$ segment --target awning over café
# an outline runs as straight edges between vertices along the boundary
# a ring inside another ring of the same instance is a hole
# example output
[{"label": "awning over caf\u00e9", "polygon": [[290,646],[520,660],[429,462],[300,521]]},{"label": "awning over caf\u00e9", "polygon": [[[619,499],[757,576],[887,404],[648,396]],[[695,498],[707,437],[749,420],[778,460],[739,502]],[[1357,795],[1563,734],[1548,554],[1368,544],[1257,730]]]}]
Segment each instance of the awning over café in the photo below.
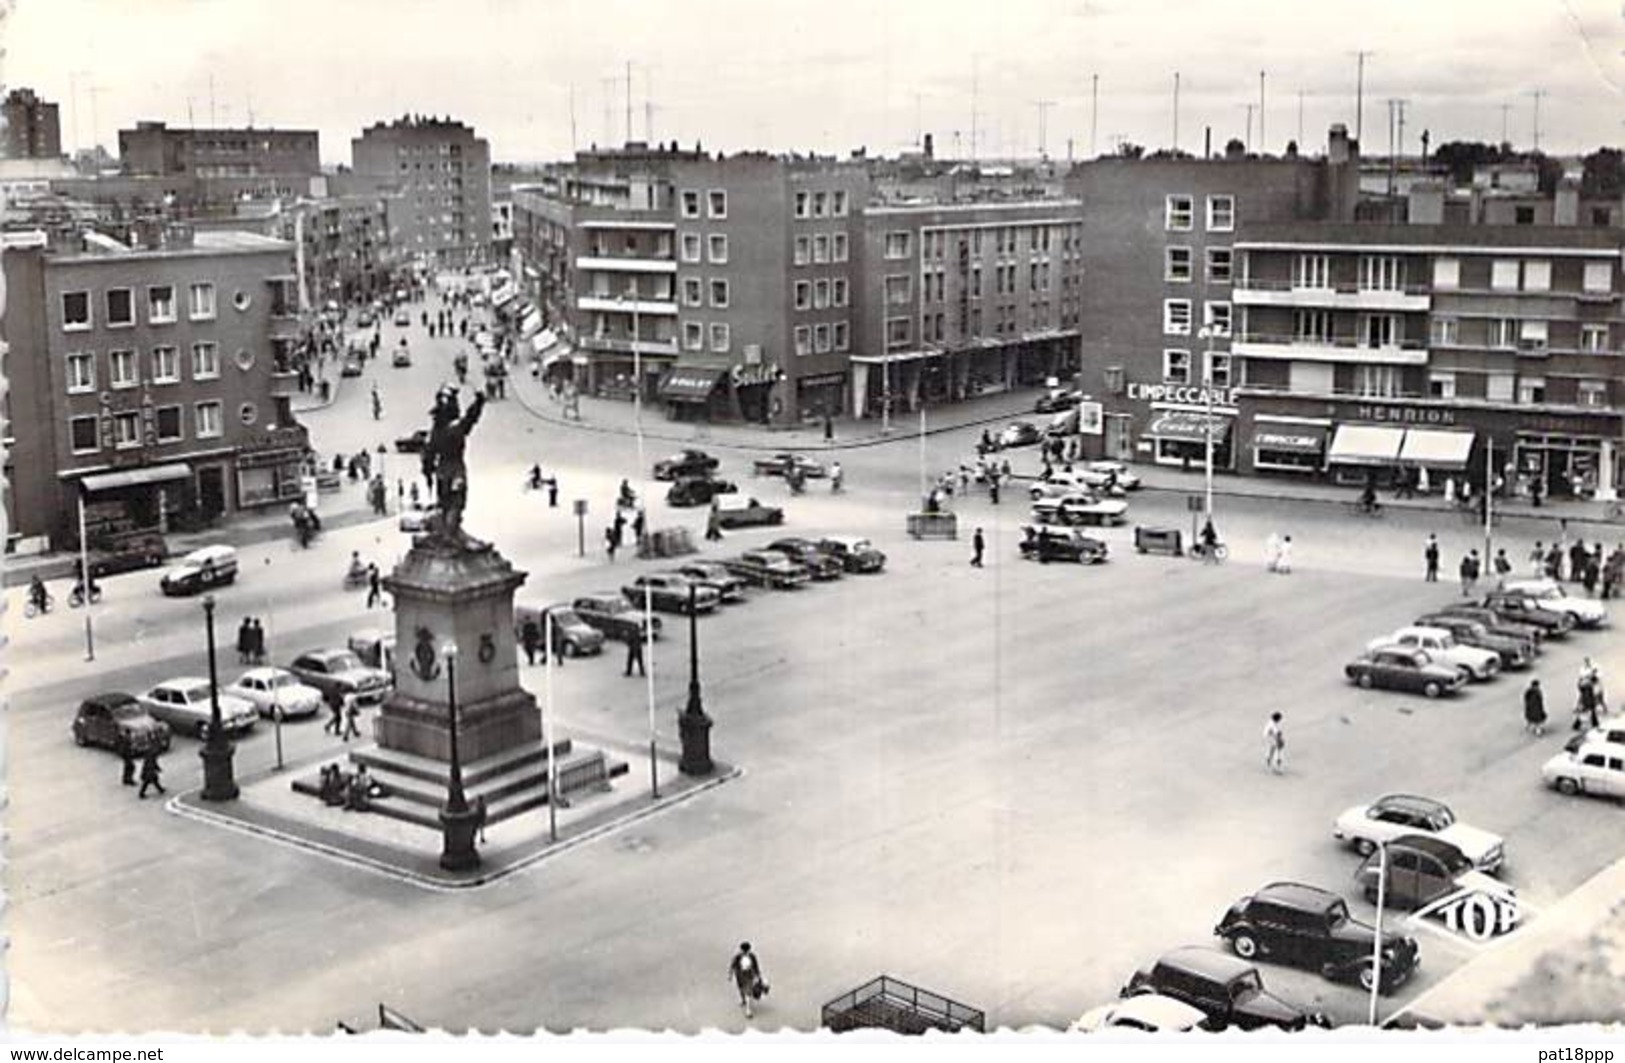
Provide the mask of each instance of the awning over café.
[{"label": "awning over caf\u00e9", "polygon": [[183,463],[170,463],[88,476],[81,481],[81,488],[87,494],[189,479],[192,474],[189,466]]},{"label": "awning over caf\u00e9", "polygon": [[723,368],[679,365],[674,366],[667,372],[660,385],[660,396],[669,401],[705,402],[727,371]]},{"label": "awning over caf\u00e9", "polygon": [[1383,426],[1351,424],[1342,424],[1337,426],[1328,460],[1330,464],[1374,465],[1390,465],[1397,462],[1405,434],[1405,429]]},{"label": "awning over caf\u00e9", "polygon": [[1407,432],[1399,455],[1400,461],[1406,464],[1445,470],[1460,470],[1465,469],[1475,437],[1473,432],[1410,428]]},{"label": "awning over caf\u00e9", "polygon": [[[1166,411],[1158,414],[1149,424],[1145,434],[1158,438],[1199,443],[1206,443],[1209,420],[1208,414],[1188,411]],[[1214,416],[1211,420],[1215,447],[1224,445],[1229,437],[1231,422],[1226,416]]]},{"label": "awning over caf\u00e9", "polygon": [[1271,424],[1255,425],[1252,444],[1256,450],[1318,455],[1326,448],[1327,428],[1310,425]]}]

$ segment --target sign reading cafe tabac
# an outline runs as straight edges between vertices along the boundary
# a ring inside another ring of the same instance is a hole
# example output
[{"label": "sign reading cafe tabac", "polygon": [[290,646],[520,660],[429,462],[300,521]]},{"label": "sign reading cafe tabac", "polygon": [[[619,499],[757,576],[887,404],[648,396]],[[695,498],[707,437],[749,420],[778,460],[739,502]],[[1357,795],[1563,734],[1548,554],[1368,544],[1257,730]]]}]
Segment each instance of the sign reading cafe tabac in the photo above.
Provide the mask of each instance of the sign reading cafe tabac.
[{"label": "sign reading cafe tabac", "polygon": [[1232,405],[1232,395],[1230,387],[1218,387],[1208,388],[1198,385],[1128,382],[1127,393],[1130,400],[1149,402],[1165,402],[1195,405],[1207,405],[1210,393],[1212,404],[1224,406]]}]

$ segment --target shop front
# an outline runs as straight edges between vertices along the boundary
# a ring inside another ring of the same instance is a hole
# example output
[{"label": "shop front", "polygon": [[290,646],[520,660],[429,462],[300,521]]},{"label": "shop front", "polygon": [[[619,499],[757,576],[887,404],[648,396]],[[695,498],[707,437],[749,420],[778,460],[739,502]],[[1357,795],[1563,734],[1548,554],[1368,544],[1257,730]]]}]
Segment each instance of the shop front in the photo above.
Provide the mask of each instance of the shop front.
[{"label": "shop front", "polygon": [[1392,426],[1344,422],[1337,424],[1327,456],[1327,468],[1332,479],[1339,484],[1372,484],[1386,487],[1397,479],[1401,451],[1405,439],[1406,429]]},{"label": "shop front", "polygon": [[1254,418],[1250,448],[1252,467],[1260,472],[1285,473],[1301,476],[1318,476],[1325,465],[1327,445],[1331,434],[1332,422],[1326,419],[1260,415]]},{"label": "shop front", "polygon": [[799,420],[819,419],[841,415],[846,395],[846,372],[833,372],[799,377],[795,381],[796,409]]},{"label": "shop front", "polygon": [[268,429],[246,437],[239,446],[235,464],[237,506],[248,509],[295,502],[302,497],[301,479],[309,450],[307,431],[302,427]]},{"label": "shop front", "polygon": [[[659,393],[670,420],[686,422],[706,422],[723,419],[727,404],[727,389],[722,386],[729,373],[729,367],[724,365],[678,361],[672,366],[661,380]],[[718,406],[723,412],[719,415]]]},{"label": "shop front", "polygon": [[1206,465],[1209,434],[1211,430],[1213,462],[1214,469],[1228,469],[1232,467],[1232,425],[1234,411],[1165,407],[1155,408],[1141,435],[1142,450],[1149,445],[1151,458],[1156,464],[1189,467]]},{"label": "shop front", "polygon": [[[88,542],[95,545],[125,533],[147,530],[169,531],[170,517],[187,509],[195,496],[193,467],[183,462],[172,462],[88,475],[79,480],[79,497],[83,505],[85,533]],[[78,513],[65,513],[64,530],[78,519]],[[75,528],[63,541],[77,541],[77,532]]]},{"label": "shop front", "polygon": [[1569,498],[1616,497],[1621,477],[1614,454],[1617,448],[1613,439],[1591,434],[1560,433],[1535,430],[1518,432],[1515,441],[1516,489],[1525,496],[1538,489],[1544,497]]}]

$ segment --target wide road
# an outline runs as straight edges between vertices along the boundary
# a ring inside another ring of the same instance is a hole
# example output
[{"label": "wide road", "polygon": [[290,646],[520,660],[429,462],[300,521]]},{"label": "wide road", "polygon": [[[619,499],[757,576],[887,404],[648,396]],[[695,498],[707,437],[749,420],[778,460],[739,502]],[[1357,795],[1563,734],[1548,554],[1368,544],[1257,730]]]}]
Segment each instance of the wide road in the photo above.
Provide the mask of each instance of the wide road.
[{"label": "wide road", "polygon": [[[197,602],[162,600],[151,572],[108,580],[96,665],[84,665],[78,613],[13,625],[8,736],[11,1021],[34,1029],[328,1030],[334,1021],[362,1022],[380,999],[422,1022],[456,1028],[741,1028],[724,971],[738,940],[755,942],[775,990],[759,1022],[809,1027],[821,1003],[883,971],[986,1009],[995,1024],[1062,1024],[1115,993],[1136,967],[1175,945],[1204,942],[1227,904],[1265,882],[1291,878],[1349,892],[1357,859],[1330,839],[1331,819],[1346,806],[1393,790],[1430,794],[1509,840],[1506,877],[1537,910],[1620,856],[1620,808],[1543,790],[1537,771],[1565,734],[1531,740],[1519,726],[1521,676],[1504,677],[1442,702],[1354,689],[1340,666],[1363,643],[1457,593],[1418,578],[1428,514],[1357,523],[1328,508],[1228,504],[1220,519],[1238,554],[1222,568],[1132,553],[1128,528],[1106,531],[1114,560],[1094,569],[1021,563],[1014,552],[1025,504],[964,500],[963,521],[988,529],[989,567],[971,569],[967,543],[913,543],[900,532],[919,475],[914,441],[844,454],[851,493],[790,499],[787,531],[869,533],[891,557],[886,574],[754,598],[701,622],[705,694],[716,755],[746,768],[740,780],[477,892],[430,893],[312,855],[171,816],[119,785],[116,758],[73,747],[66,730],[78,697],[206,669]],[[634,440],[539,423],[511,401],[492,404],[474,438],[471,528],[533,574],[520,596],[551,599],[619,584],[646,565],[595,549],[618,480],[636,474]],[[243,580],[221,593],[222,672],[236,674],[228,642],[242,614],[269,616],[278,659],[382,619],[337,585],[350,550],[388,562],[408,545],[389,520],[329,533],[308,553],[281,542],[243,549]],[[375,365],[329,409],[306,418],[322,450],[356,450],[421,425],[456,344],[425,339],[414,325],[412,369]],[[565,667],[557,678],[558,713],[568,724],[637,741],[644,733],[644,692],[610,656]],[[1582,653],[1625,676],[1619,637],[1606,631],[1552,646],[1538,664],[1558,724]],[[1361,995],[1308,974],[1268,967],[1267,984],[1346,1023],[1364,1016]],[[685,699],[686,638],[680,624],[655,652],[663,743],[675,746],[673,715]],[[1396,1007],[1466,958],[1470,948],[1425,932],[1420,976],[1384,1008]],[[1286,713],[1291,771],[1280,778],[1262,770],[1261,726],[1274,710]],[[1293,576],[1267,576],[1257,560],[1269,531],[1290,532],[1299,546]],[[289,759],[339,747],[313,721],[283,729]],[[181,738],[165,765],[172,790],[199,783],[194,741]],[[1133,499],[1134,520],[1184,522],[1183,499],[1165,494]],[[264,725],[238,748],[239,772],[268,771],[275,737]],[[518,485],[536,459],[565,486],[558,511]],[[973,431],[930,438],[928,465],[947,468],[972,451]],[[750,482],[745,453],[719,447],[725,471],[772,502],[786,501],[778,481]],[[589,499],[588,557],[577,558],[572,498]],[[701,513],[658,506],[651,524],[701,526]],[[1473,537],[1466,527],[1440,527],[1449,563]],[[711,556],[772,538],[754,531],[733,533]],[[374,423],[366,391],[379,379],[387,416]],[[1508,527],[1521,545],[1548,529]]]}]

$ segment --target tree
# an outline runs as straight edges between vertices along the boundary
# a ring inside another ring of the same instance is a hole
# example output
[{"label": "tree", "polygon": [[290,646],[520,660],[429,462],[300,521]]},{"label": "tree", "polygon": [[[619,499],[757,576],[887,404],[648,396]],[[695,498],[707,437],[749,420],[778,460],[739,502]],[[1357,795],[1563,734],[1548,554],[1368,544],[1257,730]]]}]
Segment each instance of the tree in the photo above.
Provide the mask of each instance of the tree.
[{"label": "tree", "polygon": [[1117,155],[1122,158],[1131,159],[1140,159],[1144,154],[1144,150],[1143,146],[1125,140],[1118,145],[1117,150]]},{"label": "tree", "polygon": [[1581,190],[1582,196],[1589,198],[1619,198],[1625,191],[1625,152],[1615,148],[1602,148],[1584,157]]},{"label": "tree", "polygon": [[1452,185],[1466,185],[1471,183],[1474,169],[1482,164],[1506,161],[1513,156],[1506,145],[1496,145],[1479,142],[1450,141],[1439,145],[1433,153],[1433,161],[1449,170]]},{"label": "tree", "polygon": [[1224,151],[1224,157],[1228,159],[1244,158],[1246,155],[1246,145],[1240,138],[1231,138],[1226,143]]}]

